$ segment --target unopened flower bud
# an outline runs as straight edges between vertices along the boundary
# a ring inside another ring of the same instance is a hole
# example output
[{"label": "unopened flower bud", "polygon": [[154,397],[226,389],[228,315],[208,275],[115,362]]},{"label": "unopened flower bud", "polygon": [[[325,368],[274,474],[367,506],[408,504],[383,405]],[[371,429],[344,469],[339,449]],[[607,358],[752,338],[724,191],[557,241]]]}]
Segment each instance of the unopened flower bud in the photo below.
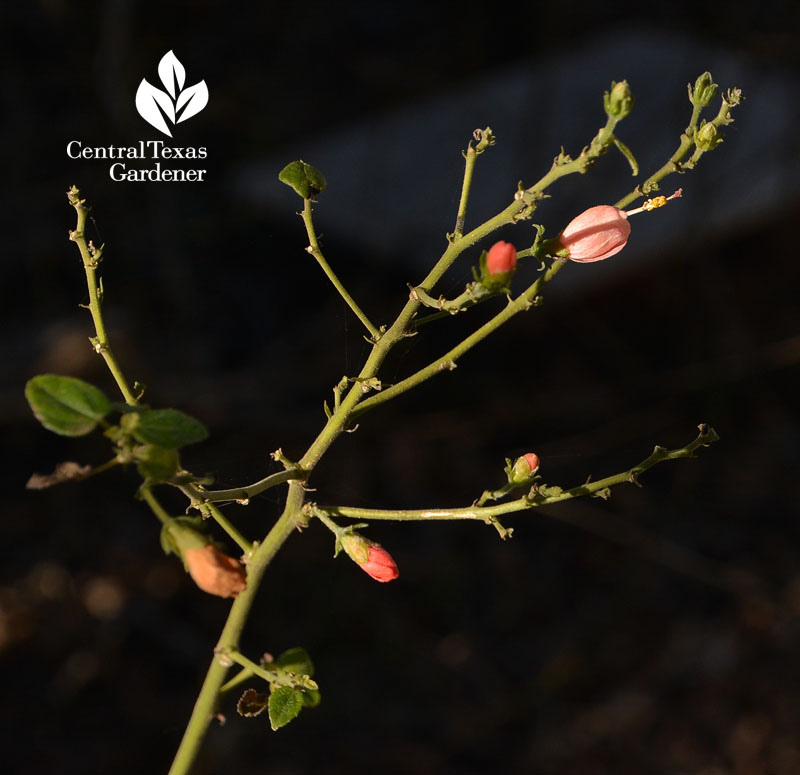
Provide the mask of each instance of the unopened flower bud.
[{"label": "unopened flower bud", "polygon": [[184,551],[184,558],[190,575],[200,589],[208,593],[222,597],[236,597],[238,593],[246,588],[246,575],[244,567],[235,559],[223,553],[210,543],[200,548],[188,549]]},{"label": "unopened flower bud", "polygon": [[609,258],[623,249],[627,243],[631,229],[627,214],[615,207],[607,205],[600,205],[588,209],[572,220],[558,237],[558,241],[568,254],[568,258],[577,262],[592,262]]},{"label": "unopened flower bud", "polygon": [[714,83],[710,72],[704,72],[696,81],[694,89],[689,84],[689,96],[693,104],[701,108],[708,106],[717,94],[718,85]]},{"label": "unopened flower bud", "polygon": [[534,453],[527,453],[517,458],[513,466],[509,478],[512,484],[523,484],[535,474],[539,467],[540,463],[539,457]]},{"label": "unopened flower bud", "polygon": [[486,267],[489,275],[496,275],[513,272],[517,264],[517,253],[514,245],[510,243],[502,241],[498,241],[489,249],[486,260]]},{"label": "unopened flower bud", "polygon": [[631,92],[626,80],[618,83],[612,82],[611,92],[604,92],[604,107],[607,114],[611,117],[620,120],[628,116],[632,109],[634,100]]},{"label": "unopened flower bud", "polygon": [[386,582],[396,579],[399,573],[396,563],[388,552],[380,545],[367,539],[355,532],[349,532],[341,536],[340,541],[342,547],[349,557],[355,561],[366,573],[379,582]]},{"label": "unopened flower bud", "polygon": [[699,129],[695,132],[695,141],[698,148],[703,151],[709,151],[713,149],[722,142],[722,137],[713,123],[703,123]]},{"label": "unopened flower bud", "polygon": [[178,554],[182,559],[186,569],[199,588],[205,592],[223,597],[234,597],[246,587],[246,573],[244,567],[235,559],[225,554],[215,547],[204,533],[192,527],[188,518],[177,518],[169,521],[162,531],[162,545],[167,552]]}]

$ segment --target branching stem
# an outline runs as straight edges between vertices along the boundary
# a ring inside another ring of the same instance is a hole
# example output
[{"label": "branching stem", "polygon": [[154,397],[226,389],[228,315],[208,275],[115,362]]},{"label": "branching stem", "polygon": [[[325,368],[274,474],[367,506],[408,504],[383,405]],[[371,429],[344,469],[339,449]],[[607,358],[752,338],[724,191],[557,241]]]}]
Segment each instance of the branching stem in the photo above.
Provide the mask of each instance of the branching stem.
[{"label": "branching stem", "polygon": [[91,341],[96,353],[101,355],[118,386],[126,403],[132,406],[137,405],[138,401],[131,389],[111,349],[102,314],[102,284],[98,285],[97,268],[102,257],[103,247],[96,248],[86,240],[85,227],[89,209],[85,205],[85,200],[80,199],[78,190],[74,185],[67,193],[70,204],[75,208],[77,215],[76,229],[70,232],[70,239],[76,243],[80,252],[86,276],[89,298],[88,307],[92,317],[96,335]]},{"label": "branching stem", "polygon": [[309,240],[307,251],[313,255],[331,282],[354,313],[368,330],[371,339],[375,341],[380,337],[380,333],[363,312],[336,275],[326,260],[320,248],[312,217],[312,207],[310,199],[304,199],[304,208],[301,214],[304,222]]}]

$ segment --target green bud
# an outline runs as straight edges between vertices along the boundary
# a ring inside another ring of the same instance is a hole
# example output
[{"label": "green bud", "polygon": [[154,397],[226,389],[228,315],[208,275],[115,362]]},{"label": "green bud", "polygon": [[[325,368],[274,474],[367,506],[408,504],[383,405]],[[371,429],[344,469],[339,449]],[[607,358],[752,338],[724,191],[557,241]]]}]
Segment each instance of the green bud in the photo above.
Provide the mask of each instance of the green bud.
[{"label": "green bud", "polygon": [[634,99],[626,80],[621,82],[612,82],[611,91],[604,93],[604,107],[608,116],[615,119],[620,120],[626,117],[630,114],[634,103]]},{"label": "green bud", "polygon": [[321,172],[311,165],[301,160],[290,163],[283,168],[279,174],[279,180],[289,186],[304,199],[310,199],[323,191],[327,184],[325,178]]},{"label": "green bud", "polygon": [[534,453],[528,453],[518,458],[508,472],[509,483],[516,485],[523,484],[530,480],[539,469],[540,461],[538,456]]},{"label": "green bud", "polygon": [[689,98],[692,103],[698,107],[703,108],[709,105],[716,95],[718,90],[718,85],[714,83],[710,72],[706,72],[697,78],[694,88],[693,90],[689,83]]},{"label": "green bud", "polygon": [[359,534],[354,532],[347,532],[340,536],[340,543],[346,554],[359,565],[363,565],[368,561],[371,542]]},{"label": "green bud", "polygon": [[712,150],[724,140],[721,135],[717,130],[713,123],[706,123],[704,122],[695,133],[695,142],[698,148],[704,152]]}]

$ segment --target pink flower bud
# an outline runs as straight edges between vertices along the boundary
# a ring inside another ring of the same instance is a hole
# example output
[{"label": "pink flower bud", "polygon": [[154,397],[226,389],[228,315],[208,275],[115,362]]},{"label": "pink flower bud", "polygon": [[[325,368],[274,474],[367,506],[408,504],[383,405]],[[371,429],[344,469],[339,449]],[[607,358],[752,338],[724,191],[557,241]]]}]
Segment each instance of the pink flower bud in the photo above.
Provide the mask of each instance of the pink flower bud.
[{"label": "pink flower bud", "polygon": [[489,275],[496,275],[511,272],[515,270],[517,262],[517,253],[514,245],[510,243],[502,241],[498,241],[489,249],[486,260],[486,268]]},{"label": "pink flower bud", "polygon": [[527,453],[517,458],[513,465],[510,476],[510,481],[514,484],[521,484],[525,482],[535,474],[539,467],[540,463],[538,456],[534,453]]},{"label": "pink flower bud", "polygon": [[364,571],[374,579],[381,582],[388,582],[398,577],[399,573],[397,566],[390,554],[380,545],[365,538],[357,533],[349,532],[340,537],[341,545],[350,558],[354,560]]},{"label": "pink flower bud", "polygon": [[223,553],[210,543],[200,548],[185,549],[183,554],[186,565],[192,578],[200,589],[210,594],[226,597],[236,597],[238,593],[246,588],[246,575],[244,567],[235,559]]},{"label": "pink flower bud", "polygon": [[577,262],[592,262],[602,260],[614,255],[625,247],[631,230],[627,213],[609,205],[600,205],[588,209],[572,220],[557,239],[568,251],[570,259]]},{"label": "pink flower bud", "polygon": [[399,573],[396,563],[391,556],[384,548],[377,544],[370,545],[367,562],[360,566],[364,571],[374,579],[380,582],[387,582],[396,579]]}]

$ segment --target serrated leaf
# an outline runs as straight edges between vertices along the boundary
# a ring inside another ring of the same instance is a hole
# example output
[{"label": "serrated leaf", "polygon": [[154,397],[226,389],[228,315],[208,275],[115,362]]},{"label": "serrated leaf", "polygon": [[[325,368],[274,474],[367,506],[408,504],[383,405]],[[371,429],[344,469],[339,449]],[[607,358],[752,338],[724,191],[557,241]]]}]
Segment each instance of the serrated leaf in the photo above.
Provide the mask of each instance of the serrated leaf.
[{"label": "serrated leaf", "polygon": [[89,434],[108,413],[111,407],[108,398],[98,388],[77,378],[54,375],[38,375],[27,382],[25,389],[25,396],[35,416],[44,427],[60,435],[69,436],[79,436]]},{"label": "serrated leaf", "polygon": [[301,647],[295,647],[285,651],[274,661],[273,666],[280,668],[285,671],[294,673],[298,675],[305,675],[312,677],[314,673],[314,665],[307,651]]},{"label": "serrated leaf", "polygon": [[44,489],[65,482],[83,479],[92,471],[92,467],[89,465],[82,466],[76,462],[72,461],[66,461],[58,464],[52,474],[46,475],[36,473],[32,474],[25,486],[29,489],[35,490]]},{"label": "serrated leaf", "polygon": [[271,727],[275,731],[289,723],[299,714],[304,705],[302,693],[298,690],[290,687],[279,687],[270,694],[268,704],[268,710]]},{"label": "serrated leaf", "polygon": [[129,430],[136,439],[144,443],[171,449],[177,449],[186,445],[204,440],[208,435],[206,428],[197,420],[178,410],[172,409],[159,409],[157,410],[145,410],[135,415],[127,415],[125,419],[136,418],[130,421]]},{"label": "serrated leaf", "polygon": [[247,717],[253,717],[258,715],[266,709],[269,703],[270,697],[268,693],[260,693],[251,688],[244,691],[237,703],[237,712],[241,715]]},{"label": "serrated leaf", "polygon": [[301,160],[297,160],[286,165],[279,174],[279,180],[289,186],[304,199],[310,199],[323,191],[327,184],[325,178],[322,173],[311,165]]}]

